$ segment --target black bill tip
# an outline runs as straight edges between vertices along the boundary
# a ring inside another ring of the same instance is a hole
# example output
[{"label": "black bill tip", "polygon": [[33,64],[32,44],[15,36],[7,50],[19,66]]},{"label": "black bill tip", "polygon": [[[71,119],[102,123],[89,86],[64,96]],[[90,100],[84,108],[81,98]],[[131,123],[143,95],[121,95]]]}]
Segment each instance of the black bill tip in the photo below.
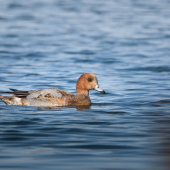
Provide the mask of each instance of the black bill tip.
[{"label": "black bill tip", "polygon": [[104,90],[100,92],[103,94],[107,94],[106,93]]}]

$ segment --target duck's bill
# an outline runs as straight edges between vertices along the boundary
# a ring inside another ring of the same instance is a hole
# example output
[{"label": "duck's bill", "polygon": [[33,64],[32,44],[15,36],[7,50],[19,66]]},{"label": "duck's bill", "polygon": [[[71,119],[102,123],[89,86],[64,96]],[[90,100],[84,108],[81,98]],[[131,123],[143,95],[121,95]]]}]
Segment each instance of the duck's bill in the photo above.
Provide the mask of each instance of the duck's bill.
[{"label": "duck's bill", "polygon": [[105,94],[107,93],[98,86],[100,85],[96,85],[94,89],[95,90],[103,94]]}]

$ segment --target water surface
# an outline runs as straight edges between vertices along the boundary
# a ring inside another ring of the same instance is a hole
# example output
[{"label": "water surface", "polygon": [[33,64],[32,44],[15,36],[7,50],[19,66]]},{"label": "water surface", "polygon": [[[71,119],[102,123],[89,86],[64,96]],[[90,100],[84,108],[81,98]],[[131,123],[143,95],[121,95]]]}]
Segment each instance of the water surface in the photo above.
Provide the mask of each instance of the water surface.
[{"label": "water surface", "polygon": [[152,1],[132,0],[109,1],[99,0],[88,1],[84,0],[57,1],[33,0],[27,1],[15,0],[1,1],[0,12],[0,90],[5,91],[11,88],[23,90],[30,90],[44,88],[60,88],[75,93],[75,85],[78,78],[83,72],[91,72],[97,75],[100,87],[106,91],[106,95],[93,91],[89,92],[93,104],[88,108],[78,108],[74,107],[49,109],[20,106],[7,106],[0,100],[0,168],[4,170],[23,169],[32,169],[51,170],[55,169],[72,170],[148,170],[152,169],[159,170],[170,170],[170,164],[170,56],[170,14],[169,9],[170,1],[150,0]]}]

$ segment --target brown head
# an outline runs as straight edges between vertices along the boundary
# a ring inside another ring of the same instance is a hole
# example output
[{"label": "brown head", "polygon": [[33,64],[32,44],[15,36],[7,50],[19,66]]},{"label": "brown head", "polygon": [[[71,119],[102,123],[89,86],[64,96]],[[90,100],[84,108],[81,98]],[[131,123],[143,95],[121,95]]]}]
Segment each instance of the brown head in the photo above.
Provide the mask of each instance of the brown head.
[{"label": "brown head", "polygon": [[105,91],[104,91],[99,87],[97,78],[94,74],[90,73],[84,73],[84,75],[83,73],[77,81],[76,88],[76,93],[79,94],[89,95],[89,90],[93,90],[93,89],[102,93],[105,93]]}]

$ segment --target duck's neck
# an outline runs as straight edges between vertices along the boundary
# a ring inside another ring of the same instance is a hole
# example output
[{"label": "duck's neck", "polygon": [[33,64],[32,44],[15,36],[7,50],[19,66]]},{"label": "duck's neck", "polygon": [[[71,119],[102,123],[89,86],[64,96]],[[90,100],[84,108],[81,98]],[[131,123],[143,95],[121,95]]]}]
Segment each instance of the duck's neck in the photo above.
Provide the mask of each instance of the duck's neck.
[{"label": "duck's neck", "polygon": [[82,95],[89,96],[89,91],[87,90],[77,89],[76,91],[76,95]]}]

